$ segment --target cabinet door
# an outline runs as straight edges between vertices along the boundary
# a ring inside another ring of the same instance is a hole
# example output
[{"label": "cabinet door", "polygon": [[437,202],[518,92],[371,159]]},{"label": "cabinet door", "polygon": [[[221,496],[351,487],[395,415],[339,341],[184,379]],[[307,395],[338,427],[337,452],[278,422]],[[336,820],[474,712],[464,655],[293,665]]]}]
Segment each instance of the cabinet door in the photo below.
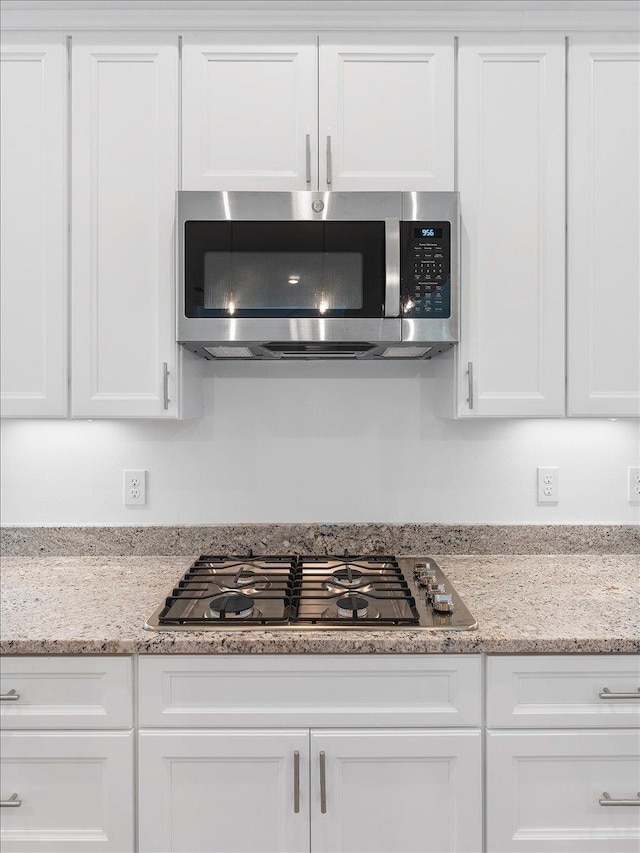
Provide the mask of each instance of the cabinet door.
[{"label": "cabinet door", "polygon": [[316,37],[305,33],[218,33],[186,34],[183,39],[182,66],[182,134],[183,190],[309,190],[317,188],[317,56]]},{"label": "cabinet door", "polygon": [[[458,357],[458,415],[485,417],[563,416],[565,394],[565,274],[564,251],[565,193],[564,189],[565,83],[564,38],[556,34],[514,34],[461,35],[459,49],[459,86],[458,161],[461,219],[462,329]],[[465,375],[471,362],[471,376]]]},{"label": "cabinet door", "polygon": [[178,358],[174,325],[174,222],[175,192],[178,186],[178,49],[176,36],[136,34],[84,34],[73,37],[72,206],[72,415],[80,417],[151,417],[176,416],[178,408]]},{"label": "cabinet door", "polygon": [[133,732],[108,732],[98,733],[45,731],[2,733],[2,784],[1,799],[20,803],[17,807],[3,807],[0,812],[1,820],[0,840],[3,853],[89,853],[95,851],[126,853],[134,850],[133,751]]},{"label": "cabinet door", "polygon": [[64,35],[31,33],[5,33],[2,38],[0,147],[1,157],[1,281],[2,285],[1,318],[1,384],[2,415],[17,417],[65,417],[67,408],[67,246],[66,161],[67,68],[66,39]]},{"label": "cabinet door", "polygon": [[640,808],[601,804],[605,791],[613,799],[636,800],[640,767],[638,735],[637,731],[487,733],[487,848],[493,853],[610,853],[637,852],[640,838]]},{"label": "cabinet door", "polygon": [[630,34],[578,34],[569,38],[568,171],[568,411],[570,415],[640,416],[640,257],[637,238],[640,231],[640,54],[636,35]]},{"label": "cabinet door", "polygon": [[359,190],[450,191],[454,189],[454,58],[453,37],[447,34],[379,33],[355,34],[326,33],[320,36],[319,116],[320,190]]},{"label": "cabinet door", "polygon": [[309,850],[308,730],[182,730],[173,732],[141,730],[139,737],[139,845],[141,853],[254,853],[301,853]]},{"label": "cabinet door", "polygon": [[441,853],[446,850],[464,853],[479,853],[482,847],[481,738],[480,731],[394,729],[372,730],[311,730],[311,846],[314,853],[341,853],[345,851],[364,853],[417,853]]}]

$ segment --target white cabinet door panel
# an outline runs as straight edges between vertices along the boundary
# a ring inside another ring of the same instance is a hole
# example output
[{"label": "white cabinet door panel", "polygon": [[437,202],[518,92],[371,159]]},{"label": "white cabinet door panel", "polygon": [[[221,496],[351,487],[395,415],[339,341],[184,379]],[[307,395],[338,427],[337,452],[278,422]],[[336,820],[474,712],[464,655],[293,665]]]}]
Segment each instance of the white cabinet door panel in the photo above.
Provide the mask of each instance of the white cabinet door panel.
[{"label": "white cabinet door panel", "polygon": [[[139,843],[141,853],[300,853],[309,850],[308,732],[291,730],[236,731],[143,731],[139,734]],[[294,784],[296,779],[295,752],[299,754],[299,800],[297,805]]]},{"label": "white cabinet door panel", "polygon": [[65,36],[51,33],[4,33],[2,39],[0,144],[1,164],[1,274],[2,291],[1,318],[1,387],[2,417],[65,417],[67,409],[67,165],[66,155],[67,95],[67,57]]},{"label": "white cabinet door panel", "polygon": [[[381,730],[311,730],[311,846],[314,853],[415,853],[441,853],[446,850],[464,853],[479,853],[482,847],[481,736],[479,731],[385,729]],[[326,811],[322,811],[321,753],[324,753],[325,769]]]},{"label": "white cabinet door panel", "polygon": [[[178,55],[177,36],[130,34],[84,34],[73,37],[72,204],[72,415],[79,417],[175,417],[178,408],[176,384],[178,370],[174,323],[174,238],[175,194],[178,184]],[[164,402],[164,364],[169,369],[169,405]]]},{"label": "white cabinet door panel", "polygon": [[353,34],[323,33],[320,37],[319,112],[320,190],[362,190],[449,191],[454,189],[454,57],[453,36],[446,34],[380,33]]},{"label": "white cabinet door panel", "polygon": [[[462,34],[459,49],[458,162],[461,215],[462,329],[458,357],[458,414],[479,417],[563,416],[565,387],[564,335],[565,331],[564,191],[565,65],[564,37],[551,33],[540,36],[532,34]],[[473,409],[469,407],[466,372],[469,361],[473,364]]]},{"label": "white cabinet door panel", "polygon": [[133,782],[133,732],[44,732],[6,732],[2,734],[2,800],[9,799],[14,793],[21,802],[19,807],[3,807],[0,811],[0,839],[3,853],[89,853],[94,850],[109,853],[128,853],[134,849]]},{"label": "white cabinet door panel", "polygon": [[599,802],[605,791],[613,798],[636,799],[640,774],[640,756],[638,731],[594,731],[590,732],[489,732],[487,744],[487,840],[490,853],[612,853],[637,852],[640,840],[640,807],[602,806]]},{"label": "white cabinet door panel", "polygon": [[183,39],[182,96],[183,135],[183,190],[315,190],[317,183],[317,60],[316,37],[306,33],[229,33],[185,34]]},{"label": "white cabinet door panel", "polygon": [[569,46],[568,179],[568,411],[569,415],[640,416],[640,253],[637,246],[640,229],[640,54],[637,36],[630,34],[578,34],[571,36]]}]

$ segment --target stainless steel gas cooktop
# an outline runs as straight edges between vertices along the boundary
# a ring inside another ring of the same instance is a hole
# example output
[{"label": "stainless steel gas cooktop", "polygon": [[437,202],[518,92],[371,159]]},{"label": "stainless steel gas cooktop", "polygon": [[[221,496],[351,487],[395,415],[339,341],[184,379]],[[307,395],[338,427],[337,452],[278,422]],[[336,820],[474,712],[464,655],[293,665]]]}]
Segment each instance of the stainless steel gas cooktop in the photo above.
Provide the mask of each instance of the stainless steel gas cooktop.
[{"label": "stainless steel gas cooktop", "polygon": [[163,603],[144,625],[145,629],[162,631],[267,629],[272,630],[330,629],[389,630],[406,629],[429,630],[468,630],[477,628],[477,623],[435,561],[427,557],[380,555],[353,556],[345,552],[342,556],[308,555],[255,556],[205,555],[196,560]]}]

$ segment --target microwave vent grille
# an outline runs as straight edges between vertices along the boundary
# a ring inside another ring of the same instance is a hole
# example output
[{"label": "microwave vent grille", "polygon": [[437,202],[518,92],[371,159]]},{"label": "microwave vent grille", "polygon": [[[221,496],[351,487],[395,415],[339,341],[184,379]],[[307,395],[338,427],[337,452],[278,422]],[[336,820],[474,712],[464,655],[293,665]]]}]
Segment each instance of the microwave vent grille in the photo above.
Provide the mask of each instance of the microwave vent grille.
[{"label": "microwave vent grille", "polygon": [[248,347],[242,346],[205,346],[204,349],[216,358],[255,358],[254,354]]},{"label": "microwave vent grille", "polygon": [[432,347],[402,346],[392,346],[387,348],[382,352],[381,357],[386,358],[421,358],[432,349]]}]

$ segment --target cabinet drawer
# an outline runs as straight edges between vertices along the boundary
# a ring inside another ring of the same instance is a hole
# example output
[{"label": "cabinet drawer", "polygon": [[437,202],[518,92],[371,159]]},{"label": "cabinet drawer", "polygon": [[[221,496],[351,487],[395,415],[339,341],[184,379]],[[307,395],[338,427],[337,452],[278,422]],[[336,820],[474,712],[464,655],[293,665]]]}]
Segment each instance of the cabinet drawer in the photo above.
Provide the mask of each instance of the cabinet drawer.
[{"label": "cabinet drawer", "polygon": [[1,662],[0,693],[4,698],[0,702],[0,712],[3,729],[70,728],[76,729],[127,728],[132,727],[132,664],[130,658],[87,657],[4,657]]},{"label": "cabinet drawer", "polygon": [[568,850],[577,853],[622,853],[627,850],[637,853],[640,836],[640,807],[599,804],[605,792],[614,800],[636,801],[640,771],[640,752],[637,732],[618,731],[589,732],[489,732],[487,739],[487,826],[488,848],[492,853],[561,853]]},{"label": "cabinet drawer", "polygon": [[497,657],[488,659],[487,686],[487,724],[489,728],[540,727],[627,727],[640,725],[640,659],[635,656],[546,656],[542,657]]},{"label": "cabinet drawer", "polygon": [[45,853],[88,853],[95,850],[123,853],[133,850],[133,732],[4,732],[2,736],[2,801],[18,802],[19,806],[7,806],[0,809],[0,839],[3,853],[41,851]]},{"label": "cabinet drawer", "polygon": [[139,662],[140,726],[305,726],[322,725],[349,726],[479,726],[481,717],[480,656],[414,656],[408,655],[364,656],[241,655],[212,657],[164,656],[142,657]]}]

